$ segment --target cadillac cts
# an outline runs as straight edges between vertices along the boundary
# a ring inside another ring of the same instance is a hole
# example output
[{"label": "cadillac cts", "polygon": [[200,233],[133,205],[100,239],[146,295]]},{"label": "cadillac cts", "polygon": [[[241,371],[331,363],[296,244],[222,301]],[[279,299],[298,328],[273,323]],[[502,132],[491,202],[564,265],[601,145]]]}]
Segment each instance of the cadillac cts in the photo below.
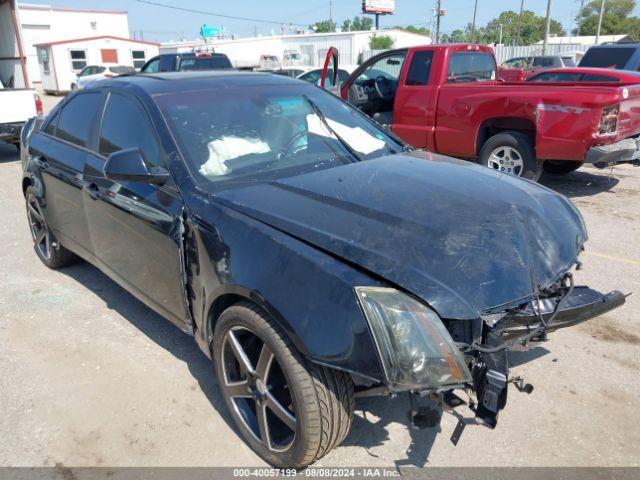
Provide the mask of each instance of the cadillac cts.
[{"label": "cadillac cts", "polygon": [[[531,387],[508,374],[508,350],[533,346],[553,330],[586,320],[624,304],[621,292],[605,294],[573,284],[572,273],[587,237],[582,217],[565,197],[531,182],[462,161],[413,150],[341,100],[315,86],[297,80],[265,74],[193,72],[122,77],[97,82],[61,102],[44,121],[31,121],[22,132],[23,191],[36,254],[50,268],[64,267],[79,257],[93,264],[135,296],[194,337],[199,348],[212,359],[219,387],[241,437],[264,459],[273,466],[301,468],[319,459],[342,441],[350,429],[355,397],[410,392],[408,406],[413,426],[435,425],[442,411],[456,407],[470,413],[469,420],[492,427],[505,404],[509,382],[529,392]],[[456,442],[462,427],[451,438]]]}]

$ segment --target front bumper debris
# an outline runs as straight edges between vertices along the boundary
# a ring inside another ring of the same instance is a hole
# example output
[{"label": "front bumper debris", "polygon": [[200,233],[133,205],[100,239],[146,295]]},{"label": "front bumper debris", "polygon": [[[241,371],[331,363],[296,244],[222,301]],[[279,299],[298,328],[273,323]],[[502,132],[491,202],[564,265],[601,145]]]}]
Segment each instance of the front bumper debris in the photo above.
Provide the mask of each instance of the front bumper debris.
[{"label": "front bumper debris", "polygon": [[[482,342],[468,345],[465,353],[471,357],[472,384],[465,389],[469,399],[465,402],[451,390],[438,392],[415,392],[411,393],[410,418],[413,427],[422,428],[433,425],[440,417],[431,409],[416,406],[417,397],[428,397],[440,404],[440,412],[450,413],[459,420],[451,438],[456,445],[466,425],[479,424],[493,429],[497,424],[498,413],[506,406],[509,383],[513,383],[519,391],[529,394],[533,391],[533,386],[524,382],[522,378],[509,376],[509,351],[527,349],[546,339],[547,333],[581,323],[619,307],[625,303],[626,295],[616,291],[604,294],[585,286],[574,287],[570,275],[567,275],[556,289],[556,293],[535,300],[498,314],[493,312],[483,317],[484,327]],[[465,404],[472,413],[474,417],[465,417],[454,409]]]}]

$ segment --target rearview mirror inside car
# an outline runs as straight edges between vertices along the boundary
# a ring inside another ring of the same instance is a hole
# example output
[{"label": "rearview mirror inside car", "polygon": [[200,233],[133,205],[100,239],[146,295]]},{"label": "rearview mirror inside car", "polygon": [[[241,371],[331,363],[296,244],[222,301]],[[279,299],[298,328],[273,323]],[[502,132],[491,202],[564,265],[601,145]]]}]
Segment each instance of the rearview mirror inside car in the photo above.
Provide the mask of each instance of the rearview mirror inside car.
[{"label": "rearview mirror inside car", "polygon": [[130,148],[111,153],[103,167],[105,177],[109,179],[117,181],[144,182],[163,184],[169,179],[170,175],[168,171],[161,167],[152,167],[148,168],[144,160],[141,152],[139,148]]}]

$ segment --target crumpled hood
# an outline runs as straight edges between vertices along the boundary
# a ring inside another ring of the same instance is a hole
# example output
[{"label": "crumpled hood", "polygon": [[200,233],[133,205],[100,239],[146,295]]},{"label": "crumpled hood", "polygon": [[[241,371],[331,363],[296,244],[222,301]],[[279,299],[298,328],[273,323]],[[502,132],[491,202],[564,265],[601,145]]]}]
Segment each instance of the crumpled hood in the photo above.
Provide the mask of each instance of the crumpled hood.
[{"label": "crumpled hood", "polygon": [[508,176],[470,163],[424,152],[388,156],[297,176],[273,182],[232,189],[217,193],[216,197],[233,208],[371,272],[423,299],[444,318],[455,319],[477,318],[485,310],[531,296],[539,288],[549,286],[573,265],[587,236],[581,216],[565,197],[537,184]]}]

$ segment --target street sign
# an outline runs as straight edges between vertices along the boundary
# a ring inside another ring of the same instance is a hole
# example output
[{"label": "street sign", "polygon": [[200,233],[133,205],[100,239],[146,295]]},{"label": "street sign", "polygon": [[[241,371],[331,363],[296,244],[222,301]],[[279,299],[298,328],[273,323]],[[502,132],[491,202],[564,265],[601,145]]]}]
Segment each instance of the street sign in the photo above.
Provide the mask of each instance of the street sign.
[{"label": "street sign", "polygon": [[201,30],[201,36],[206,38],[217,37],[221,35],[223,30],[223,27],[219,26],[214,26],[202,25]]},{"label": "street sign", "polygon": [[362,0],[362,12],[368,14],[393,14],[395,9],[395,0]]}]

